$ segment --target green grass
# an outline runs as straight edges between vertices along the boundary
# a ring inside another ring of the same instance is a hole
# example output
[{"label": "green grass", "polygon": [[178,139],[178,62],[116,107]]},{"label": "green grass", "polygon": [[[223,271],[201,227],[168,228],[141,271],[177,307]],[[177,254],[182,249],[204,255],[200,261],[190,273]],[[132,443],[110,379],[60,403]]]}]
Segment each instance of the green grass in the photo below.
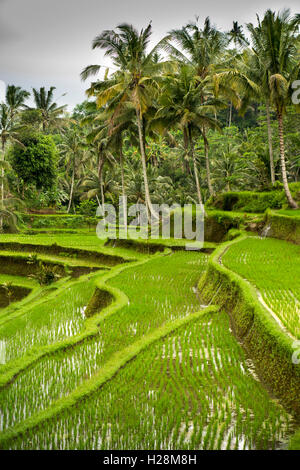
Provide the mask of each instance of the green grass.
[{"label": "green grass", "polygon": [[92,231],[83,231],[76,234],[72,233],[63,234],[59,233],[31,235],[26,234],[10,234],[0,235],[0,242],[14,242],[27,244],[44,245],[51,245],[55,243],[63,247],[66,247],[82,249],[89,251],[94,251],[104,253],[110,255],[117,255],[129,260],[136,259],[143,259],[144,257],[142,254],[128,249],[119,249],[117,250],[113,248],[104,246],[106,240],[100,240],[96,235],[94,230]]},{"label": "green grass", "polygon": [[281,209],[283,210],[276,211],[274,212],[283,215],[299,218],[300,216],[300,209],[294,210],[296,209]]},{"label": "green grass", "polygon": [[266,303],[278,317],[283,324],[295,337],[300,338],[300,286],[299,282],[300,276],[300,247],[281,240],[269,239],[261,239],[252,237],[243,240],[231,246],[222,258],[224,265],[252,283],[257,287]]},{"label": "green grass", "polygon": [[41,423],[38,429],[31,429],[26,433],[5,444],[5,448],[18,449],[275,449],[284,445],[292,428],[292,419],[278,403],[272,401],[264,388],[250,373],[251,366],[245,357],[242,349],[230,332],[229,319],[225,313],[206,314],[195,321],[184,325],[164,338],[159,339],[142,352],[99,390],[72,407],[62,411],[60,415]]},{"label": "green grass", "polygon": [[0,272],[0,285],[6,282],[11,282],[15,285],[20,286],[31,288],[37,288],[39,284],[36,280],[31,278],[15,275],[1,274]]}]

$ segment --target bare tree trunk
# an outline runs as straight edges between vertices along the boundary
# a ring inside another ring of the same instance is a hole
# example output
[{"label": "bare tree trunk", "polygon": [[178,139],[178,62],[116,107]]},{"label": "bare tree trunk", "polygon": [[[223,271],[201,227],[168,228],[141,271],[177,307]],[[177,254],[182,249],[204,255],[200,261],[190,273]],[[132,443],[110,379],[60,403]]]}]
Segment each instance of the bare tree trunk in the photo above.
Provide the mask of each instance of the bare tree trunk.
[{"label": "bare tree trunk", "polygon": [[280,154],[281,164],[282,176],[283,184],[285,193],[289,204],[291,208],[297,209],[298,207],[297,203],[293,199],[288,185],[286,169],[285,154],[284,143],[283,122],[283,118],[282,113],[278,113],[278,126],[279,132]]},{"label": "bare tree trunk", "polygon": [[122,138],[121,138],[119,150],[120,158],[121,177],[122,193],[123,216],[124,222],[124,229],[126,235],[127,233],[127,216],[126,197],[125,183],[124,170],[124,161],[122,147]]},{"label": "bare tree trunk", "polygon": [[214,195],[213,185],[212,187],[210,170],[209,153],[209,149],[208,142],[206,136],[205,128],[204,126],[202,131],[203,133],[204,144],[205,156],[206,166],[207,180],[210,197]]},{"label": "bare tree trunk", "polygon": [[204,203],[202,201],[201,191],[198,173],[197,164],[194,149],[194,143],[193,141],[191,129],[189,129],[189,133],[190,149],[191,154],[193,162],[194,170],[194,175],[196,184],[197,194],[199,204],[200,204]]},{"label": "bare tree trunk", "polygon": [[70,193],[68,206],[67,213],[69,213],[71,208],[73,196],[74,187],[75,173],[75,169],[73,168],[72,176],[71,185]]},{"label": "bare tree trunk", "polygon": [[[3,210],[4,208],[4,168],[2,165],[1,172],[1,205],[0,209]],[[1,163],[4,164],[4,152],[5,144],[3,139],[2,142],[2,150]],[[0,232],[4,231],[3,230],[3,216],[1,213],[0,220]]]},{"label": "bare tree trunk", "polygon": [[137,108],[136,112],[138,128],[139,136],[140,149],[142,165],[143,176],[144,180],[145,192],[145,196],[146,204],[152,216],[156,219],[158,219],[158,215],[155,211],[152,205],[149,189],[147,174],[147,170],[146,159],[144,144],[143,135],[142,123],[139,111]]},{"label": "bare tree trunk", "polygon": [[103,188],[103,171],[104,161],[102,157],[100,156],[99,155],[98,172],[98,177],[100,185],[101,201],[102,209],[104,209],[105,200]]},{"label": "bare tree trunk", "polygon": [[275,177],[274,160],[273,155],[272,136],[272,132],[270,118],[270,107],[268,102],[266,102],[266,108],[267,124],[268,138],[269,154],[270,164],[271,182],[273,186],[275,183]]},{"label": "bare tree trunk", "polygon": [[186,128],[187,127],[184,127],[183,132],[184,142],[184,146],[185,152],[183,160],[183,171],[189,173],[190,171],[190,169],[187,156],[188,158],[189,148],[188,150],[189,144],[188,132]]},{"label": "bare tree trunk", "polygon": [[229,113],[229,126],[227,127],[231,127],[232,119],[232,102],[230,102]]}]

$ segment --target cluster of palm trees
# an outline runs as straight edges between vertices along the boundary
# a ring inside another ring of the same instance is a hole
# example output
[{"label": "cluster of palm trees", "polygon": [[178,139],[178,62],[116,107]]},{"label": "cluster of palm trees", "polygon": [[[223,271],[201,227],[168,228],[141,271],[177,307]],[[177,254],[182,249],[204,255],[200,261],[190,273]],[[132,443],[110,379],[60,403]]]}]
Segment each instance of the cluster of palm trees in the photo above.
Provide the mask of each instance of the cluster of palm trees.
[{"label": "cluster of palm trees", "polygon": [[[169,171],[176,173],[178,164],[185,188],[192,189],[188,196],[192,202],[201,203],[221,188],[243,187],[243,179],[251,179],[251,174],[245,166],[240,149],[248,143],[235,144],[233,133],[219,146],[218,159],[213,155],[224,111],[228,114],[227,124],[230,130],[234,114],[243,114],[259,104],[265,108],[266,116],[269,172],[272,185],[278,173],[274,144],[274,115],[277,120],[281,178],[289,205],[294,208],[298,207],[289,190],[285,151],[284,116],[289,109],[298,107],[290,101],[294,90],[293,85],[299,77],[300,58],[299,15],[292,17],[288,9],[278,13],[268,10],[261,20],[258,16],[256,25],[250,23],[245,26],[249,37],[244,36],[243,27],[234,21],[230,32],[221,32],[207,18],[201,26],[198,18],[180,29],[173,29],[164,38],[151,48],[152,23],[140,32],[128,24],[121,24],[114,30],[105,30],[93,40],[92,47],[101,50],[112,62],[112,68],[104,67],[103,79],[93,80],[86,92],[90,100],[76,107],[72,116],[66,114],[66,106],[59,106],[54,99],[55,87],[32,89],[33,107],[25,106],[30,93],[13,85],[7,87],[5,102],[0,104],[0,138],[1,142],[0,175],[0,231],[12,200],[5,175],[10,166],[4,157],[8,143],[22,144],[18,138],[24,129],[32,128],[46,134],[54,134],[60,157],[58,164],[58,181],[62,199],[69,213],[82,198],[93,198],[103,205],[107,197],[116,202],[116,194],[133,201],[146,203],[149,215],[158,217],[152,204],[162,200],[168,203],[180,202],[175,181]],[[81,76],[83,80],[97,74],[103,66],[91,65],[83,70]],[[170,155],[176,153],[176,159],[169,158],[169,170],[161,173],[166,147]],[[255,135],[250,138],[245,133],[247,142],[255,147]],[[204,165],[198,164],[203,155]]]},{"label": "cluster of palm trees", "polygon": [[[272,184],[275,180],[270,119],[270,107],[276,112],[278,122],[282,179],[288,202],[291,207],[298,207],[291,195],[288,184],[285,157],[283,117],[291,100],[293,82],[299,77],[299,14],[292,18],[288,9],[278,13],[267,10],[262,21],[257,17],[257,25],[247,24],[250,42],[246,39],[241,26],[235,21],[229,34],[218,31],[207,18],[202,29],[197,21],[177,30],[173,30],[149,51],[152,30],[151,23],[139,33],[132,25],[121,24],[114,30],[106,30],[94,39],[92,47],[102,49],[113,62],[114,71],[111,75],[107,69],[103,80],[92,82],[87,92],[90,97],[95,97],[98,109],[90,119],[94,119],[93,139],[101,149],[99,141],[112,142],[120,148],[120,163],[122,167],[122,140],[125,132],[134,132],[138,141],[144,181],[145,200],[150,213],[156,217],[152,204],[147,175],[146,137],[160,133],[165,135],[172,129],[182,130],[185,151],[184,160],[192,162],[198,202],[202,204],[202,197],[195,151],[195,139],[201,136],[204,143],[207,183],[210,195],[214,194],[210,173],[208,129],[220,130],[218,113],[229,104],[231,112],[233,106],[243,113],[253,101],[265,103],[267,111],[270,163]],[[100,65],[92,65],[85,68],[81,75],[84,80],[100,71]],[[232,42],[236,48],[229,48]]]},{"label": "cluster of palm trees", "polygon": [[0,164],[1,173],[0,174],[0,231],[3,231],[3,222],[5,217],[13,222],[14,218],[13,212],[9,208],[14,205],[15,199],[11,197],[6,197],[5,191],[7,186],[7,181],[5,171],[10,169],[9,162],[5,160],[5,151],[8,143],[14,143],[22,145],[19,139],[21,132],[26,128],[27,120],[23,121],[24,117],[24,110],[33,111],[37,111],[37,116],[35,116],[35,120],[45,133],[53,125],[57,126],[64,120],[61,116],[64,111],[65,106],[60,107],[55,103],[53,94],[55,87],[51,87],[47,92],[43,87],[38,90],[33,88],[33,95],[35,108],[26,106],[25,101],[30,97],[30,93],[18,86],[12,85],[8,85],[6,90],[5,101],[0,104],[0,139],[1,143]]}]

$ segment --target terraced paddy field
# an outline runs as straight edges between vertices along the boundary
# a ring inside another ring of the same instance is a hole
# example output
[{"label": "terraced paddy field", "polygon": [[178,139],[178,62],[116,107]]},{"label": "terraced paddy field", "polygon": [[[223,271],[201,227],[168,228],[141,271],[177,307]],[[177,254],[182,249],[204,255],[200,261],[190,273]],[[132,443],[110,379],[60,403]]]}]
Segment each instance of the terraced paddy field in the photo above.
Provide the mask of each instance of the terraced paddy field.
[{"label": "terraced paddy field", "polygon": [[251,237],[234,244],[227,250],[222,258],[224,265],[241,276],[249,281],[257,287],[258,295],[273,312],[291,335],[300,340],[300,247],[284,241],[266,238],[263,239]]},{"label": "terraced paddy field", "polygon": [[[0,367],[0,448],[7,449],[275,449],[287,447],[289,439],[297,427],[297,420],[259,379],[254,365],[233,333],[228,314],[217,306],[204,304],[197,287],[199,280],[207,269],[209,253],[170,248],[174,242],[164,243],[160,249],[107,245],[92,234],[8,235],[1,236],[0,249],[8,256],[16,256],[16,248],[26,259],[33,251],[40,259],[63,264],[69,268],[83,266],[94,269],[73,278],[67,268],[65,276],[48,286],[40,286],[35,279],[15,275],[16,281],[29,285],[32,293],[0,310],[0,340],[5,346],[6,361]],[[1,273],[0,283],[15,277]]]}]

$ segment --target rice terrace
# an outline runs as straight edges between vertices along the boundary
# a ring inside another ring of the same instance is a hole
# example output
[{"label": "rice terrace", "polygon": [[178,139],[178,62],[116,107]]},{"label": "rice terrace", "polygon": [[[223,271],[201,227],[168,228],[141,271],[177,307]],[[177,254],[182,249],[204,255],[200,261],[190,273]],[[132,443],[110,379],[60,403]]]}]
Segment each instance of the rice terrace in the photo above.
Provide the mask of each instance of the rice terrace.
[{"label": "rice terrace", "polygon": [[[44,86],[38,70],[32,86],[14,74],[5,58],[0,111],[0,450],[187,450],[300,450],[300,28],[300,14],[292,8],[275,11],[266,8],[242,23],[235,21],[234,10],[230,10],[230,27],[218,27],[208,15],[200,15],[180,26],[169,24],[158,42],[154,23],[145,18],[143,28],[129,20],[113,24],[110,16],[101,30],[88,27],[87,62],[81,61],[76,84],[86,95],[62,94],[60,70],[50,77],[54,86]],[[5,15],[13,7],[0,4]],[[98,61],[98,65],[89,65],[88,58]],[[110,207],[114,217],[106,217]]]}]

